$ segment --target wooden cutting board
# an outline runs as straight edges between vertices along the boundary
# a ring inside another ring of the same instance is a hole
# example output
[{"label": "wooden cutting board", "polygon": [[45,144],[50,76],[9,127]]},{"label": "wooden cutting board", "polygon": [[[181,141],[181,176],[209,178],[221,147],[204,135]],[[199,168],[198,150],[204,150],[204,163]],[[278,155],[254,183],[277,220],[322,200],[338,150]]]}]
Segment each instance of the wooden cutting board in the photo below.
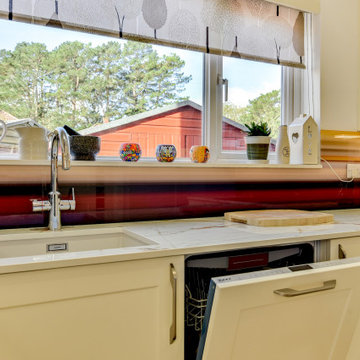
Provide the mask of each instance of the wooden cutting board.
[{"label": "wooden cutting board", "polygon": [[235,222],[244,223],[249,225],[269,227],[270,226],[279,226],[314,225],[326,223],[330,223],[334,221],[333,215],[325,213],[297,210],[259,210],[245,211],[229,212],[224,214],[226,220]]}]

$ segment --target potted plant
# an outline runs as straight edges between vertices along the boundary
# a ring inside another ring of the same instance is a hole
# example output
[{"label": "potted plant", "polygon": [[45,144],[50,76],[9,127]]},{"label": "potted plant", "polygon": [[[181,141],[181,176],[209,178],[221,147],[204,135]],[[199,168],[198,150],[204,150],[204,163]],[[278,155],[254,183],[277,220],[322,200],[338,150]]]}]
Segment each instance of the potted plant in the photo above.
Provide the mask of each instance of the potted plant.
[{"label": "potted plant", "polygon": [[271,134],[271,130],[266,122],[260,122],[258,123],[252,122],[249,124],[245,124],[247,131],[247,135],[245,139],[247,146],[247,156],[249,160],[263,160],[261,161],[267,160],[269,148],[270,141],[271,139],[269,135]]}]

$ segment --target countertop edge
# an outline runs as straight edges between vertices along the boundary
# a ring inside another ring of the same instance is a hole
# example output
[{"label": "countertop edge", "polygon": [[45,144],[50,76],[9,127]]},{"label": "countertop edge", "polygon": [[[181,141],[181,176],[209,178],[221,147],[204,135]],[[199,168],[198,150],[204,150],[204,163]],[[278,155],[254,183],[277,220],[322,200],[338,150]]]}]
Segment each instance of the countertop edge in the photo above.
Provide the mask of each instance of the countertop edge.
[{"label": "countertop edge", "polygon": [[[333,239],[350,238],[360,236],[360,224],[355,224],[359,226],[358,230],[339,232],[330,234],[326,231],[324,234],[292,236],[291,237],[275,238],[256,241],[252,240],[226,243],[198,245],[192,247],[168,248],[160,245],[143,247],[143,249],[135,249],[131,252],[132,249],[126,249],[129,252],[104,255],[100,255],[63,259],[48,260],[33,262],[21,262],[22,258],[11,258],[14,259],[19,259],[19,263],[11,264],[4,264],[0,259],[0,274],[5,274],[19,272],[56,269],[67,267],[71,267],[111,263],[117,262],[141,260],[159,258],[177,256],[184,256],[203,253],[217,252],[240,249],[261,247],[266,246],[292,244],[317,241],[321,241]],[[124,226],[134,225],[136,223],[123,223]],[[188,219],[190,223],[195,221],[195,219]],[[120,224],[111,224],[114,226],[123,226]],[[157,225],[162,222],[156,221]],[[204,219],[196,219],[203,221]],[[179,223],[179,220],[174,221]]]}]

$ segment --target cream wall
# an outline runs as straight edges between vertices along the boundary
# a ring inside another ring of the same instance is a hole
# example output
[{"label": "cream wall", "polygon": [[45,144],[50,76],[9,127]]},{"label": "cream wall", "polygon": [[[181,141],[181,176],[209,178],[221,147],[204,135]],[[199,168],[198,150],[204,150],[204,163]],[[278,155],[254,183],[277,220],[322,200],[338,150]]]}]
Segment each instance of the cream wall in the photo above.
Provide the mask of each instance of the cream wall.
[{"label": "cream wall", "polygon": [[[314,62],[315,102],[320,98],[320,107],[321,128],[325,130],[335,130],[356,131],[360,130],[360,24],[360,0],[269,0],[274,2],[314,13],[321,13],[313,19],[316,36],[314,53],[317,58]],[[320,90],[317,86],[320,78]],[[318,119],[318,110],[314,116]],[[316,60],[320,57],[320,63]]]},{"label": "cream wall", "polygon": [[353,131],[360,130],[359,108],[360,60],[359,46],[360,38],[359,26],[360,16],[360,9],[359,0],[321,0],[320,22],[321,48],[320,54],[321,94],[321,128],[328,130],[342,130]]},{"label": "cream wall", "polygon": [[[269,0],[269,1],[280,5],[284,5],[298,9],[305,11],[314,13],[318,13],[320,10],[320,1],[322,0]],[[341,0],[344,1],[348,1],[346,0]]]}]

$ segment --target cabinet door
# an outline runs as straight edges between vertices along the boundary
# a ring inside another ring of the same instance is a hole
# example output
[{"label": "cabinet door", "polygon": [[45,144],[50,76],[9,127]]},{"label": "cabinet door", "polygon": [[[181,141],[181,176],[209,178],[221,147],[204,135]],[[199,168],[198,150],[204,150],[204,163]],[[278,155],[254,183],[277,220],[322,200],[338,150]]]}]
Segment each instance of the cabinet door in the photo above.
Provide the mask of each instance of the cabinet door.
[{"label": "cabinet door", "polygon": [[337,259],[356,257],[360,257],[360,238],[358,237],[353,237],[351,238],[339,239],[335,239],[330,241],[330,260]]},{"label": "cabinet door", "polygon": [[[183,257],[144,260],[72,267],[58,269],[6,274],[0,276],[0,359],[13,360],[144,360],[156,360],[183,359],[183,320],[183,308],[178,304],[183,304],[183,282]],[[176,289],[170,271],[172,263],[178,276]],[[175,334],[172,326],[178,318]],[[176,340],[170,339],[170,332],[176,335]],[[173,297],[175,293],[177,302]]]},{"label": "cabinet door", "polygon": [[314,264],[312,269],[293,272],[286,268],[257,273],[231,276],[213,279],[210,288],[207,310],[197,360],[239,359],[254,360],[264,359],[271,360],[348,360],[349,348],[354,344],[353,352],[359,359],[360,349],[360,341],[353,341],[360,315],[360,259],[331,262]]}]

